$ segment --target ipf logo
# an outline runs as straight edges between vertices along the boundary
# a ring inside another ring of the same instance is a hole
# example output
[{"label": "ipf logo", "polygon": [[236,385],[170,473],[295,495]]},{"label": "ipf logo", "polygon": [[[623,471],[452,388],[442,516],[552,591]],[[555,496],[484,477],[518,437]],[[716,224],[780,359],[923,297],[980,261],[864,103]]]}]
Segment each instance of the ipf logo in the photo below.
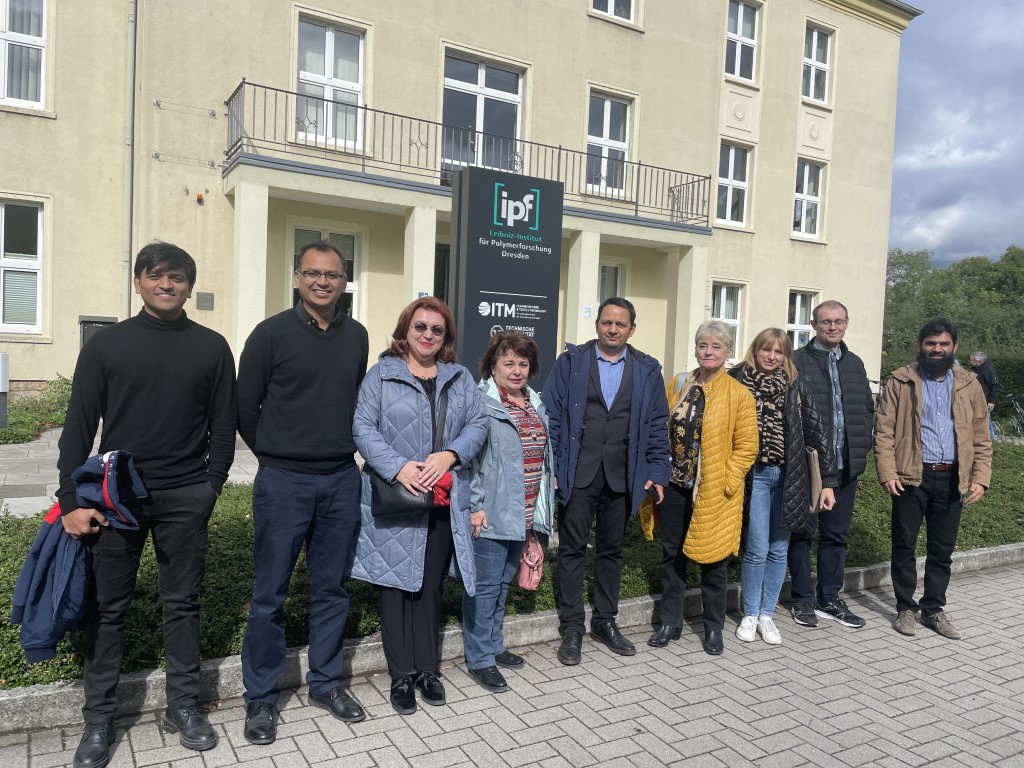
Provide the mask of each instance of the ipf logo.
[{"label": "ipf logo", "polygon": [[537,231],[539,227],[539,210],[540,190],[536,188],[531,189],[521,200],[510,199],[503,183],[495,183],[494,200],[494,225],[499,226],[513,227],[518,222],[526,222],[531,231]]}]

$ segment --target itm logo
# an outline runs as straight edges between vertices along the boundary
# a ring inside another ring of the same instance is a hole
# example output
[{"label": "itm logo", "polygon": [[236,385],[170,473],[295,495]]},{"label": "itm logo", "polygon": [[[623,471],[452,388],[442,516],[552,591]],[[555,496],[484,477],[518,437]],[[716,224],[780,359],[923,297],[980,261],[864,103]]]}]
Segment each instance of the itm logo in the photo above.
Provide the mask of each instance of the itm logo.
[{"label": "itm logo", "polygon": [[484,317],[492,316],[495,317],[507,317],[516,318],[516,312],[515,314],[516,305],[499,302],[491,302],[481,301],[478,305],[477,309],[479,314]]},{"label": "itm logo", "polygon": [[539,212],[540,190],[534,187],[520,200],[510,199],[504,183],[495,183],[494,196],[494,219],[493,223],[497,226],[513,227],[518,222],[525,222],[531,231],[537,231],[539,227]]}]

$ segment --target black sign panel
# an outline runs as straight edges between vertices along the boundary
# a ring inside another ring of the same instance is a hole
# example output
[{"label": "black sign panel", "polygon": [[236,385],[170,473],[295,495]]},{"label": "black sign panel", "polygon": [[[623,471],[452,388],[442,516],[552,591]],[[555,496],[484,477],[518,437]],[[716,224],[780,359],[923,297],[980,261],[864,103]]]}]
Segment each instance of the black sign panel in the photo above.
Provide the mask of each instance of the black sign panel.
[{"label": "black sign panel", "polygon": [[557,182],[470,166],[455,173],[453,180],[453,251],[451,263],[449,303],[455,314],[458,332],[457,359],[475,373],[492,335],[503,330],[518,331],[534,338],[539,348],[540,374],[530,382],[532,388],[540,389],[557,354],[558,295],[561,254],[563,184]]}]

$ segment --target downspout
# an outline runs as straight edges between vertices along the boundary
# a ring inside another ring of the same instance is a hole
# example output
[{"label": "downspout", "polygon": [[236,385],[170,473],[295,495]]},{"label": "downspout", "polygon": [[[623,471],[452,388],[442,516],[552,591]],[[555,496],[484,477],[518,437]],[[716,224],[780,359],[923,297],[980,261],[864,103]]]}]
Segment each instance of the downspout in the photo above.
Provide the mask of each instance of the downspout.
[{"label": "downspout", "polygon": [[131,298],[133,290],[133,272],[132,247],[134,203],[135,105],[136,67],[137,43],[137,10],[138,0],[128,0],[127,30],[127,48],[128,52],[125,91],[124,132],[123,227],[123,256],[122,261],[123,283],[122,320],[131,317]]}]

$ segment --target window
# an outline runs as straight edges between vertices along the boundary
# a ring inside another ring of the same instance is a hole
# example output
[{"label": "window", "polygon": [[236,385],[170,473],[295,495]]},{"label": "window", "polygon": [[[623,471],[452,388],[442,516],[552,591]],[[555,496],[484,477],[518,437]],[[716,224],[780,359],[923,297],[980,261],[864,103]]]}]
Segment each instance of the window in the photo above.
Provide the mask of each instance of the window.
[{"label": "window", "polygon": [[46,46],[44,33],[45,27],[45,0],[0,0],[0,104],[42,108],[44,96],[44,71]]},{"label": "window", "polygon": [[[358,286],[356,268],[356,238],[354,234],[337,232],[324,229],[310,229],[297,227],[294,231],[294,242],[293,257],[297,257],[300,250],[304,245],[321,240],[327,240],[337,247],[344,257],[345,271],[347,278],[346,290],[339,303],[343,312],[355,318],[357,309]],[[299,290],[292,288],[292,306],[300,302]]]},{"label": "window", "polygon": [[729,75],[749,80],[754,80],[754,65],[756,42],[757,7],[737,0],[729,0],[725,71]]},{"label": "window", "polygon": [[820,196],[822,170],[821,166],[805,160],[799,160],[797,169],[794,212],[793,233],[810,237],[817,237],[819,232],[819,218]]},{"label": "window", "polygon": [[811,312],[814,299],[813,294],[804,292],[792,291],[789,295],[789,301],[787,327],[787,331],[795,349],[802,347],[808,343],[814,334],[811,324]]},{"label": "window", "polygon": [[626,101],[591,92],[589,101],[587,151],[587,186],[603,191],[622,192],[625,188],[625,165],[627,158],[629,105]]},{"label": "window", "polygon": [[358,109],[362,102],[363,62],[363,37],[360,33],[300,18],[298,41],[298,97],[296,101],[296,127],[298,139],[347,148],[359,146],[361,122],[358,118]]},{"label": "window", "polygon": [[0,200],[0,333],[41,334],[42,210],[41,206],[27,203]]},{"label": "window", "polygon": [[734,359],[742,348],[739,334],[740,322],[740,297],[741,287],[737,285],[714,282],[712,286],[712,318],[724,321],[733,327],[735,336],[733,357]]},{"label": "window", "polygon": [[475,165],[502,170],[518,170],[520,163],[516,142],[519,129],[521,98],[521,76],[515,71],[446,54],[444,62],[443,133],[443,166],[442,183],[450,183],[450,170],[461,166]]},{"label": "window", "polygon": [[805,36],[802,82],[802,96],[819,101],[826,102],[829,55],[830,34],[813,26],[807,26]]},{"label": "window", "polygon": [[747,189],[747,170],[748,150],[737,146],[721,143],[720,154],[716,219],[743,225],[745,220]]},{"label": "window", "polygon": [[627,268],[624,263],[611,263],[602,261],[599,266],[598,305],[609,298],[625,296],[626,291],[626,278]]},{"label": "window", "polygon": [[592,5],[594,11],[613,16],[629,21],[633,21],[633,0],[593,0]]}]

